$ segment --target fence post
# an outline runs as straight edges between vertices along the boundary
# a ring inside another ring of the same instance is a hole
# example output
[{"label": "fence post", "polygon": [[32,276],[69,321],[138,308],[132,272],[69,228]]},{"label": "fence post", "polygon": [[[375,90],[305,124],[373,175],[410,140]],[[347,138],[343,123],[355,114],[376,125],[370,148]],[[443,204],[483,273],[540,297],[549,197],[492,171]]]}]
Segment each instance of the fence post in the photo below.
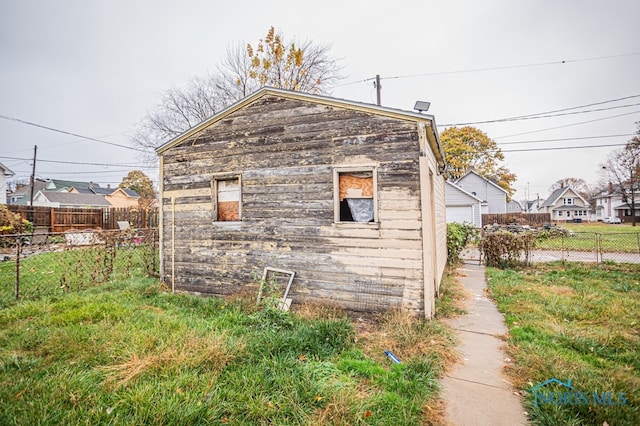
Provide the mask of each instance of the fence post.
[{"label": "fence post", "polygon": [[637,240],[638,244],[638,251],[640,255],[640,233],[636,233]]},{"label": "fence post", "polygon": [[15,291],[15,295],[17,301],[20,297],[20,267],[21,245],[21,236],[19,233],[16,239],[16,268]]},{"label": "fence post", "polygon": [[156,234],[157,230],[155,229],[151,229],[152,235],[152,251],[151,249],[152,257],[152,271],[154,275],[154,276],[159,272],[159,268],[156,267]]},{"label": "fence post", "polygon": [[603,261],[602,245],[601,238],[601,234],[597,233],[595,233],[595,239],[596,259],[596,264],[597,264]]}]

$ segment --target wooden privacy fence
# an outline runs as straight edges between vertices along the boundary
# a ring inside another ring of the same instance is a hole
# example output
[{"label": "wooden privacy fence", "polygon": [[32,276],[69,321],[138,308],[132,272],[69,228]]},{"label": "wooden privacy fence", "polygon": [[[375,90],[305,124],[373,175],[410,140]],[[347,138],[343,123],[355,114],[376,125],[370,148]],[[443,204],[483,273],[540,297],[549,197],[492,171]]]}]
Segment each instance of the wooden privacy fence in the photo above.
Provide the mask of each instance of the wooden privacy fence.
[{"label": "wooden privacy fence", "polygon": [[500,213],[496,214],[482,214],[482,226],[494,224],[506,225],[513,224],[526,225],[538,227],[551,222],[551,217],[550,213]]},{"label": "wooden privacy fence", "polygon": [[156,228],[158,224],[158,209],[122,208],[89,209],[79,208],[60,208],[36,206],[8,205],[9,210],[15,213],[19,213],[23,218],[31,222],[34,227],[46,227],[49,232],[60,232],[72,229],[102,229],[107,230],[118,229],[117,222],[122,221],[129,222],[132,228]]},{"label": "wooden privacy fence", "polygon": [[118,229],[118,225],[117,222],[125,221],[130,223],[133,228],[157,228],[159,224],[158,208],[149,209],[135,208],[111,208],[103,210],[103,229]]}]

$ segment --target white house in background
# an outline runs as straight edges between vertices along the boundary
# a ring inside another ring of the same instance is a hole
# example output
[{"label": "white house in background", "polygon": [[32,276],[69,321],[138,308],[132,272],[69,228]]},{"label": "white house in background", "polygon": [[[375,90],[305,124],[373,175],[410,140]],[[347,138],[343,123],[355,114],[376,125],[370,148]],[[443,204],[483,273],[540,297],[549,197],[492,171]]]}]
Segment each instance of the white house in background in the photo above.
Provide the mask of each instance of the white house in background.
[{"label": "white house in background", "polygon": [[595,207],[595,220],[602,221],[606,217],[618,216],[616,208],[624,204],[622,196],[618,191],[614,191],[611,185],[608,189],[603,191],[594,197],[596,206]]},{"label": "white house in background", "polygon": [[537,199],[533,200],[524,200],[520,202],[521,205],[523,209],[523,212],[528,213],[540,213],[540,208],[544,200],[538,197]]},{"label": "white house in background", "polygon": [[7,187],[6,182],[8,177],[14,176],[14,172],[13,172],[8,168],[1,163],[0,164],[0,204],[7,204]]},{"label": "white house in background", "polygon": [[564,221],[576,219],[588,219],[590,207],[587,201],[580,195],[570,187],[557,188],[545,201],[540,207],[539,211],[542,213],[550,213],[552,220],[557,221],[564,220]]},{"label": "white house in background", "polygon": [[[627,193],[627,202],[625,202],[621,192],[617,189],[614,190],[611,184],[608,189],[603,191],[594,197],[595,201],[595,220],[600,221],[607,217],[618,217],[624,222],[629,222],[632,220],[631,215],[631,194]],[[635,213],[636,217],[640,217],[640,193],[636,192],[634,197],[636,206]]]},{"label": "white house in background", "polygon": [[519,213],[523,212],[523,208],[519,201],[513,200],[512,200],[507,203],[507,212],[510,213]]},{"label": "white house in background", "polygon": [[507,213],[507,198],[508,192],[495,183],[471,169],[463,176],[454,182],[457,186],[487,203],[487,209],[486,213]]},{"label": "white house in background", "polygon": [[468,223],[478,227],[482,226],[481,214],[486,212],[488,205],[485,202],[483,205],[483,200],[451,182],[446,182],[445,190],[446,210],[446,222],[450,223],[454,222],[459,223]]}]

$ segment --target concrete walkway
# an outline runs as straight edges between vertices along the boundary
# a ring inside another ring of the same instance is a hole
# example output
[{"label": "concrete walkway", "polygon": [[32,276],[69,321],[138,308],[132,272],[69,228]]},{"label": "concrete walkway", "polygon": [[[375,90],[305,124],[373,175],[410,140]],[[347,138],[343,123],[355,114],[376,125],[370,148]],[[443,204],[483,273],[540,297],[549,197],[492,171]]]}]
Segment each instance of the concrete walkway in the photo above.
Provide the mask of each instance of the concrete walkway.
[{"label": "concrete walkway", "polygon": [[470,425],[478,426],[485,425],[526,425],[527,419],[520,398],[503,373],[504,366],[507,362],[506,355],[502,349],[505,342],[498,337],[508,332],[502,316],[497,309],[493,301],[486,297],[485,267],[475,264],[466,264],[458,269],[459,278],[469,295],[466,302],[466,314],[446,321],[448,325],[455,329],[459,339],[458,350],[463,358],[463,362],[455,366],[441,381],[443,398],[447,404],[446,410],[447,420],[453,424],[461,426]]}]

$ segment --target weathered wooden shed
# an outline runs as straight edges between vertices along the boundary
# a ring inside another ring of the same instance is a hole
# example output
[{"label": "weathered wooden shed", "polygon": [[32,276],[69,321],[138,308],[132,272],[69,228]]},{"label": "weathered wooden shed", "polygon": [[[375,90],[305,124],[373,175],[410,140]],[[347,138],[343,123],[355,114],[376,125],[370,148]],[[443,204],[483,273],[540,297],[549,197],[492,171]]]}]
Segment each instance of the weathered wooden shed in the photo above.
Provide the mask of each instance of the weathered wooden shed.
[{"label": "weathered wooden shed", "polygon": [[177,291],[213,295],[229,295],[255,283],[265,267],[296,271],[289,295],[295,304],[304,302],[329,303],[354,311],[382,311],[398,307],[429,318],[434,314],[434,302],[446,262],[446,240],[444,159],[433,116],[333,98],[265,87],[159,147],[161,198],[161,278]]}]

